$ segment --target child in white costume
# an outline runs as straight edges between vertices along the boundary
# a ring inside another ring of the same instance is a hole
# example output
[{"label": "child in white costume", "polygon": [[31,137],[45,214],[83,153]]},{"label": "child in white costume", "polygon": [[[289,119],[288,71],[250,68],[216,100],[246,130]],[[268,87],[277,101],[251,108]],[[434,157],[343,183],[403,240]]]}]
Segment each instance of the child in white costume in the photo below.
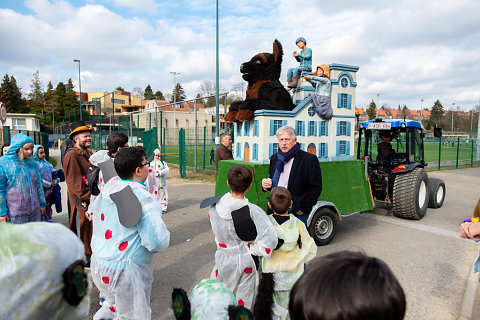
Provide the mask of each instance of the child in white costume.
[{"label": "child in white costume", "polygon": [[[270,257],[263,257],[260,264],[263,275],[260,286],[264,287],[266,279],[273,276],[273,306],[268,316],[257,314],[265,297],[257,297],[254,314],[258,318],[279,319],[277,320],[289,319],[288,310],[290,291],[297,280],[303,273],[305,264],[316,256],[317,251],[317,247],[312,237],[309,235],[304,223],[288,212],[293,203],[290,193],[285,187],[275,187],[270,193],[268,205],[274,212],[269,218],[273,224],[278,234],[278,245],[272,253]],[[266,292],[260,289],[259,292]],[[270,302],[265,304],[272,305]]]},{"label": "child in white costume", "polygon": [[232,193],[226,193],[209,209],[209,216],[217,247],[215,255],[215,264],[210,278],[225,282],[235,295],[238,304],[249,309],[253,306],[258,281],[257,266],[253,256],[269,256],[277,244],[277,234],[265,212],[259,207],[249,202],[245,195],[251,185],[253,177],[251,170],[242,165],[235,165],[228,172],[228,184]]},{"label": "child in white costume", "polygon": [[152,190],[154,195],[161,204],[163,214],[167,212],[168,200],[168,192],[166,180],[166,176],[169,172],[168,166],[161,158],[161,153],[159,149],[154,149],[154,158],[150,164],[150,168],[154,173],[155,179],[155,183],[156,187]]},{"label": "child in white costume", "polygon": [[[105,298],[101,309],[95,314],[94,319],[151,319],[150,297],[153,280],[153,254],[168,247],[170,235],[162,219],[157,200],[147,191],[144,183],[148,175],[148,168],[145,151],[142,146],[121,149],[115,158],[115,166],[118,176],[111,178],[103,188],[100,194],[90,208],[93,219],[93,234],[91,243],[93,254],[91,260],[92,279],[99,290],[101,297]],[[129,186],[141,206],[141,214],[138,221],[131,227],[125,227],[121,219],[120,213],[121,209],[115,203],[115,194],[127,188]]]}]

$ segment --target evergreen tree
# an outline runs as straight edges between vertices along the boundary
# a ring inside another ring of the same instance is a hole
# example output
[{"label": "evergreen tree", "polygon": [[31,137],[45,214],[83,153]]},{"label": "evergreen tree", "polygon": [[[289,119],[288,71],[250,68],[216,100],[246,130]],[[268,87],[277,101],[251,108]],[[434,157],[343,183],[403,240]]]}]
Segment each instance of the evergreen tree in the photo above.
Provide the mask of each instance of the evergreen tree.
[{"label": "evergreen tree", "polygon": [[204,99],[200,99],[201,97],[200,93],[197,93],[196,97],[197,101],[197,104],[204,104],[204,102],[205,104]]},{"label": "evergreen tree", "polygon": [[43,85],[40,79],[38,70],[33,74],[33,78],[30,86],[31,90],[28,94],[30,112],[43,115],[44,111],[44,102]]},{"label": "evergreen tree", "polygon": [[370,120],[371,120],[375,119],[376,115],[376,105],[374,101],[372,100],[368,107],[366,112]]},{"label": "evergreen tree", "polygon": [[435,101],[430,112],[431,113],[430,118],[431,123],[440,127],[442,119],[444,115],[444,109],[440,101],[438,100],[436,101]]},{"label": "evergreen tree", "polygon": [[172,90],[172,98],[171,102],[173,102],[175,100],[176,102],[185,100],[186,98],[186,96],[183,88],[181,84],[179,83],[177,83],[175,89],[176,90]]},{"label": "evergreen tree", "polygon": [[402,115],[404,119],[408,119],[408,109],[406,105],[404,105],[402,109]]},{"label": "evergreen tree", "polygon": [[20,89],[17,85],[16,80],[13,76],[9,77],[8,74],[5,74],[3,81],[0,87],[0,102],[4,103],[8,112],[13,113],[28,113],[28,108],[22,96]]},{"label": "evergreen tree", "polygon": [[153,92],[152,88],[151,88],[150,84],[148,84],[144,91],[144,99],[147,100],[153,100],[155,98]]},{"label": "evergreen tree", "polygon": [[160,91],[156,91],[154,97],[155,100],[166,100],[162,92]]},{"label": "evergreen tree", "polygon": [[123,87],[119,86],[114,90],[119,91],[125,91]]},{"label": "evergreen tree", "polygon": [[[46,112],[43,119],[41,121],[45,124],[49,124],[53,123],[53,117],[50,113],[54,113],[55,121],[57,123],[61,121],[64,121],[66,119],[60,119],[59,115],[60,115],[59,111],[58,110],[59,105],[58,101],[58,97],[55,90],[53,88],[51,81],[47,84],[47,89],[44,93],[44,100],[45,110]],[[62,115],[64,115],[63,112]]]}]

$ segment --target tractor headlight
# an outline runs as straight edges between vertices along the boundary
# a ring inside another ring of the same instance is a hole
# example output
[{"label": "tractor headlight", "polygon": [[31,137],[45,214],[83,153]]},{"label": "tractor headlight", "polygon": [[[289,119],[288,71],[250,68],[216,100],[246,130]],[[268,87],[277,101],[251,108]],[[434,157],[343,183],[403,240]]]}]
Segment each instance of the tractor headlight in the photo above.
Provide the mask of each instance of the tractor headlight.
[{"label": "tractor headlight", "polygon": [[402,123],[401,126],[401,128],[405,128],[406,127],[406,123]]},{"label": "tractor headlight", "polygon": [[363,129],[365,127],[363,126],[365,125],[361,124],[360,123],[359,128]]}]

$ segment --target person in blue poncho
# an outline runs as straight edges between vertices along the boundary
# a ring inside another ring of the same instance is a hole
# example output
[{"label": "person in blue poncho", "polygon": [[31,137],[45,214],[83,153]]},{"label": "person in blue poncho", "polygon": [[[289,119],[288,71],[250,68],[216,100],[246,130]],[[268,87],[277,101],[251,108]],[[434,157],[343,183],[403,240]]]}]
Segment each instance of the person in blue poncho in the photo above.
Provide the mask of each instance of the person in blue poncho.
[{"label": "person in blue poncho", "polygon": [[53,179],[52,173],[55,172],[53,165],[48,162],[45,158],[45,151],[43,145],[34,145],[33,157],[38,167],[42,181],[42,184],[47,205],[45,208],[45,214],[41,216],[41,221],[53,222],[52,217],[52,206],[51,198],[54,187],[60,182],[60,178]]},{"label": "person in blue poncho", "polygon": [[4,156],[0,158],[0,222],[4,222],[8,221],[18,224],[41,220],[41,216],[45,214],[46,203],[42,186],[42,180],[36,164],[32,157],[34,145],[33,139],[22,133],[18,133],[12,137],[10,147]]},{"label": "person in blue poncho", "polygon": [[294,51],[293,55],[297,62],[301,64],[297,67],[288,69],[287,74],[287,78],[288,88],[293,88],[297,87],[300,78],[304,72],[312,72],[312,49],[306,46],[307,42],[304,37],[298,37],[295,42],[299,49],[301,49],[301,52]]}]

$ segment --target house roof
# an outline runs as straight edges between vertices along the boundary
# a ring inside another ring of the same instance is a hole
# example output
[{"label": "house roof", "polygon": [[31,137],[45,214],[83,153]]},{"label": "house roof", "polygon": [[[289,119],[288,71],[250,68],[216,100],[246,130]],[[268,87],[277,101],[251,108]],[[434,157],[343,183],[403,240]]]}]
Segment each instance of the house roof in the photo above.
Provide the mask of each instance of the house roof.
[{"label": "house roof", "polygon": [[422,116],[425,117],[429,117],[431,114],[429,110],[422,110],[420,111]]},{"label": "house roof", "polygon": [[419,115],[417,112],[417,111],[409,109],[407,109],[407,114],[409,117],[416,116],[418,117]]},{"label": "house roof", "polygon": [[379,108],[381,109],[377,109],[376,114],[382,116],[387,117],[387,114],[386,113],[383,109]]},{"label": "house roof", "polygon": [[392,116],[392,117],[396,118],[394,117],[401,117],[403,115],[401,110],[395,109],[390,109],[388,110]]}]

